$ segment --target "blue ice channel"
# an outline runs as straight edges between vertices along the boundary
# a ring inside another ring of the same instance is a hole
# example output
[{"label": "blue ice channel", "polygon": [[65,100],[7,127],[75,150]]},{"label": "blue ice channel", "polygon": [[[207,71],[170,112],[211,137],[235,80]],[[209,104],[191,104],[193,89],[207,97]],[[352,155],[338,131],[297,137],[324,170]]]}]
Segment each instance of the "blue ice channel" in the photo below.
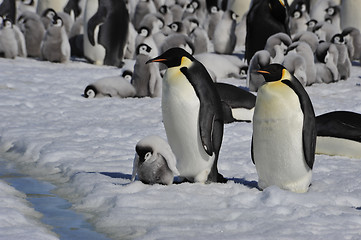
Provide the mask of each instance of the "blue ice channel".
[{"label": "blue ice channel", "polygon": [[82,239],[91,240],[108,240],[109,238],[97,232],[92,228],[91,224],[86,221],[82,215],[71,210],[71,203],[53,193],[52,190],[56,188],[54,185],[48,182],[38,180],[18,172],[9,162],[3,159],[0,159],[0,179],[1,179],[9,184],[19,191],[25,193],[27,197],[27,201],[31,203],[33,208],[37,211],[44,215],[41,220],[43,224],[50,225],[52,231],[58,235],[61,240],[78,240]]}]

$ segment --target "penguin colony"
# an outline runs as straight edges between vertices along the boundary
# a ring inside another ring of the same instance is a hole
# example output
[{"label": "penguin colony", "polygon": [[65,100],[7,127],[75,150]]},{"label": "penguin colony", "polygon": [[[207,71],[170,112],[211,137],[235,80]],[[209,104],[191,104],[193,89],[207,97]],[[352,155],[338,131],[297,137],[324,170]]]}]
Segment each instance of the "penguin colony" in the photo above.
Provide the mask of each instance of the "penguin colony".
[{"label": "penguin colony", "polygon": [[[361,1],[317,0],[280,0],[213,1],[209,0],[78,0],[36,1],[4,0],[0,4],[0,56],[5,58],[30,57],[45,61],[64,63],[78,59],[86,59],[91,64],[115,66],[121,70],[119,75],[96,79],[85,88],[83,96],[87,98],[110,97],[122,98],[131,97],[162,97],[162,114],[168,142],[156,136],[149,136],[137,142],[133,168],[132,180],[138,179],[147,184],[172,184],[174,175],[185,181],[207,183],[228,181],[218,171],[217,164],[223,136],[223,124],[240,121],[253,123],[253,135],[250,154],[259,176],[258,183],[260,190],[272,185],[295,192],[306,192],[311,182],[315,153],[360,157],[361,137],[360,114],[341,111],[315,116],[312,104],[304,88],[313,84],[330,83],[350,78],[351,64],[361,60],[361,27],[360,14],[355,14],[361,5]],[[246,81],[247,89],[216,81],[230,77]],[[124,68],[125,62],[131,62],[130,67]]]}]

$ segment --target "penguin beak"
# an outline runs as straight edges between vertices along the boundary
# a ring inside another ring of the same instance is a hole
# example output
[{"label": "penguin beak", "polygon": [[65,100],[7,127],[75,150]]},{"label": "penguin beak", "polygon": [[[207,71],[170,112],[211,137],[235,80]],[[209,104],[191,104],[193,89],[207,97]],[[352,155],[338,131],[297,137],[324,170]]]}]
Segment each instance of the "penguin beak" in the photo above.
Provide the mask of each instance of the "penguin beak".
[{"label": "penguin beak", "polygon": [[161,58],[153,58],[155,59],[151,59],[146,62],[146,64],[153,62],[163,62],[167,61],[167,59]]},{"label": "penguin beak", "polygon": [[260,73],[263,74],[261,73],[266,74],[270,74],[270,72],[262,70],[258,70],[257,73]]}]

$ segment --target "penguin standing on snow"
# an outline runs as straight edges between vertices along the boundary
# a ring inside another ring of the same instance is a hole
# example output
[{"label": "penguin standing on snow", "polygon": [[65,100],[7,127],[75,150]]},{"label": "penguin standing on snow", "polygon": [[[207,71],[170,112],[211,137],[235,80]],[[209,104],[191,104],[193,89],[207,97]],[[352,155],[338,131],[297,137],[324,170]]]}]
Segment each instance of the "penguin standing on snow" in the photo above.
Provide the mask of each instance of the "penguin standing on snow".
[{"label": "penguin standing on snow", "polygon": [[223,136],[223,128],[222,105],[220,97],[214,84],[205,67],[191,55],[183,49],[179,48],[172,48],[155,58],[147,62],[159,62],[165,64],[168,68],[165,73],[163,80],[162,105],[162,112],[164,125],[169,143],[177,159],[177,168],[181,176],[192,182],[226,182],[223,176],[218,173],[217,163]]},{"label": "penguin standing on snow", "polygon": [[41,54],[43,60],[47,60],[53,62],[61,62],[61,63],[69,61],[70,57],[70,46],[67,35],[64,28],[63,22],[61,18],[57,16],[55,16],[52,23],[48,28],[46,32],[43,40],[41,44]]},{"label": "penguin standing on snow", "polygon": [[13,30],[13,25],[10,19],[5,18],[2,23],[1,29],[0,32],[0,56],[13,59],[18,55],[18,46],[14,29]]},{"label": "penguin standing on snow", "polygon": [[247,15],[247,30],[245,50],[245,56],[248,63],[249,63],[253,55],[258,51],[264,49],[267,39],[272,35],[276,33],[282,32],[290,35],[289,23],[288,8],[288,4],[286,0],[254,0]]},{"label": "penguin standing on snow", "polygon": [[157,136],[147,136],[139,141],[136,145],[136,152],[133,164],[132,182],[135,180],[136,175],[138,175],[139,180],[146,184],[160,184],[169,185],[173,183],[174,175],[178,175],[179,173],[176,167],[176,159],[169,145],[166,141],[161,138]]},{"label": "penguin standing on snow", "polygon": [[235,48],[237,40],[236,33],[235,35],[236,23],[237,15],[232,11],[227,11],[223,14],[222,18],[215,28],[214,33],[212,40],[213,41],[214,49],[216,53],[225,54],[232,54]]},{"label": "penguin standing on snow", "polygon": [[[123,58],[128,37],[129,21],[129,14],[124,0],[103,0],[105,1],[98,0],[98,5],[95,14],[85,23],[87,24],[83,27],[87,29],[84,38],[84,53],[87,58],[94,62],[101,64],[119,67],[122,67],[124,63]],[[92,49],[89,45],[85,45],[88,41],[93,47],[97,43],[101,45],[105,50],[105,55],[103,59],[93,59],[90,57]],[[94,9],[96,4],[89,0],[86,6]]]},{"label": "penguin standing on snow", "polygon": [[316,138],[317,134],[316,130],[315,115],[311,101],[307,93],[299,81],[294,77],[280,64],[271,64],[258,71],[264,76],[266,81],[265,85],[261,86],[258,91],[253,119],[252,158],[254,164],[255,164],[259,179],[258,184],[259,188],[264,189],[272,185],[275,185],[283,189],[301,193],[307,191],[311,182],[313,165],[315,156]]}]

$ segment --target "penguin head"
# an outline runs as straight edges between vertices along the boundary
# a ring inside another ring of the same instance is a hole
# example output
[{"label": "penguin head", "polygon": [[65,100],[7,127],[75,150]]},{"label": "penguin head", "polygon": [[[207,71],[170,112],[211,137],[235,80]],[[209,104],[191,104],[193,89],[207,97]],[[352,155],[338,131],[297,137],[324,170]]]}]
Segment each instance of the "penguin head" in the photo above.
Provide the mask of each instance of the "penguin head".
[{"label": "penguin head", "polygon": [[336,15],[340,12],[340,7],[338,6],[331,6],[327,8],[326,7],[325,11],[327,15],[332,17]]},{"label": "penguin head", "polygon": [[53,20],[57,14],[54,9],[50,8],[49,8],[45,10],[44,11],[42,15],[43,17],[47,17],[49,20],[53,21]]},{"label": "penguin head", "polygon": [[178,21],[177,21],[175,22],[174,22],[168,25],[168,26],[172,31],[177,33],[178,32],[182,32],[183,30],[183,23]]},{"label": "penguin head", "polygon": [[84,93],[84,95],[82,95],[86,98],[95,98],[95,96],[96,96],[98,92],[95,86],[91,85],[89,85],[85,88]]},{"label": "penguin head", "polygon": [[300,19],[302,16],[302,11],[297,9],[296,10],[295,9],[291,15],[294,19]]},{"label": "penguin head", "polygon": [[34,0],[21,0],[22,4],[30,6],[34,6]]},{"label": "penguin head", "polygon": [[266,82],[274,82],[283,80],[288,79],[292,79],[291,75],[289,72],[283,65],[273,63],[275,64],[272,64],[268,65],[257,71],[258,73],[262,74],[265,79]]},{"label": "penguin head", "polygon": [[13,28],[13,24],[11,20],[12,19],[6,18],[4,20],[3,18],[2,27],[5,29],[11,29]]},{"label": "penguin head", "polygon": [[136,50],[136,55],[142,54],[147,55],[149,55],[152,49],[150,46],[144,43],[143,43],[139,44],[139,45]]},{"label": "penguin head", "polygon": [[124,71],[121,76],[126,80],[130,82],[132,78],[133,74],[133,72],[129,70],[124,70]]},{"label": "penguin head", "polygon": [[52,22],[52,26],[58,27],[62,27],[63,25],[63,21],[60,17],[56,15],[53,20]]},{"label": "penguin head", "polygon": [[312,20],[309,20],[306,24],[309,29],[313,30],[313,29],[316,25],[318,22],[318,21],[314,19],[310,19]]},{"label": "penguin head", "polygon": [[153,150],[150,146],[146,146],[138,145],[136,147],[136,153],[138,154],[139,158],[139,163],[141,164],[145,162],[145,161],[149,161],[152,158],[153,154]]},{"label": "penguin head", "polygon": [[331,39],[330,43],[331,41],[331,43],[340,44],[346,44],[344,36],[341,34],[335,34]]},{"label": "penguin head", "polygon": [[192,62],[196,60],[195,59],[193,56],[183,49],[178,47],[176,48],[172,48],[168,50],[159,56],[155,58],[149,60],[145,63],[156,62],[160,62],[164,64],[169,68],[180,66],[182,65],[182,61],[185,59],[187,59]]}]

